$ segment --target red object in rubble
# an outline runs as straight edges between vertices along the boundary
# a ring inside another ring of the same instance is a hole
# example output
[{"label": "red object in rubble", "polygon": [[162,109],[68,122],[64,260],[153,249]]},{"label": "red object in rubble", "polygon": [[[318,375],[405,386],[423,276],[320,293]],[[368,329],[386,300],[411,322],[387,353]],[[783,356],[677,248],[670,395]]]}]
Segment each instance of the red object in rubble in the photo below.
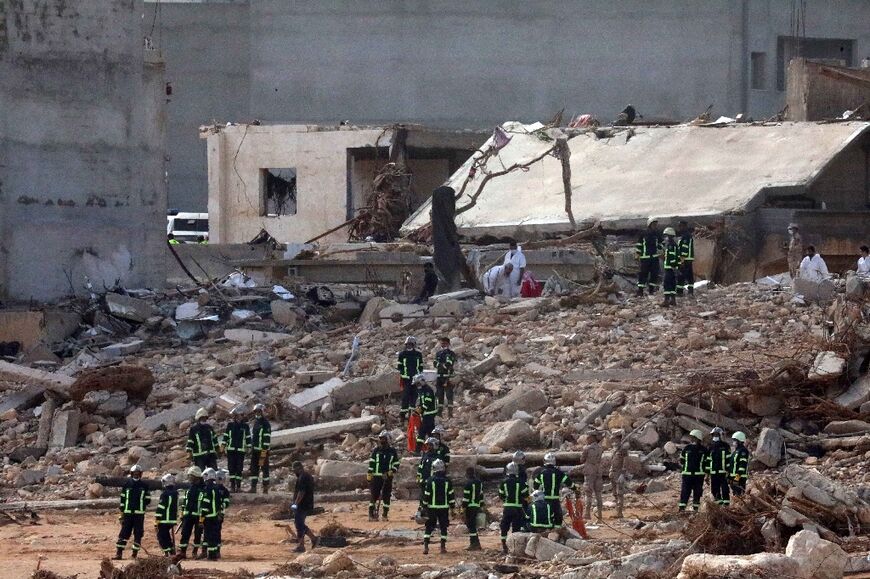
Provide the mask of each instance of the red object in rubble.
[{"label": "red object in rubble", "polygon": [[409,417],[407,435],[407,448],[409,452],[416,452],[416,447],[417,433],[422,424],[422,421],[420,415],[413,411]]},{"label": "red object in rubble", "polygon": [[585,522],[583,518],[584,506],[581,498],[576,498],[573,502],[569,496],[565,501],[566,513],[571,520],[573,529],[584,539],[588,539],[589,537],[585,526]]},{"label": "red object in rubble", "polygon": [[537,281],[530,272],[525,272],[522,281],[520,295],[524,298],[540,297],[542,294],[544,286],[543,282]]}]

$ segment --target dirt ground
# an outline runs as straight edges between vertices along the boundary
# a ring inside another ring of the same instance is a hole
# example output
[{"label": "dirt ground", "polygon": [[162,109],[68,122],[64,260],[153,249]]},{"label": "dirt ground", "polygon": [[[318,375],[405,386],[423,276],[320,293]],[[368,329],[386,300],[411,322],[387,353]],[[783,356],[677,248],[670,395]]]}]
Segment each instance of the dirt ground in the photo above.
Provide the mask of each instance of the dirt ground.
[{"label": "dirt ground", "polygon": [[[101,558],[113,556],[118,529],[117,516],[113,511],[41,511],[38,524],[27,526],[8,524],[0,528],[0,576],[7,578],[25,578],[30,576],[41,559],[41,567],[63,575],[79,574],[80,579],[97,577]],[[367,502],[325,504],[326,513],[309,518],[310,526],[316,531],[333,520],[360,534],[350,538],[349,552],[356,562],[367,565],[380,555],[387,554],[400,563],[429,563],[440,566],[453,565],[462,561],[479,560],[502,561],[498,532],[486,531],[480,534],[485,551],[478,553],[466,553],[467,536],[451,535],[448,544],[448,555],[438,554],[437,541],[433,554],[423,558],[421,541],[397,538],[374,538],[372,532],[391,529],[423,531],[411,518],[417,505],[410,501],[395,501],[388,522],[370,522],[367,518]],[[288,541],[289,534],[284,528],[293,525],[291,521],[273,521],[268,516],[277,509],[273,505],[251,506],[231,507],[224,529],[223,559],[219,562],[184,561],[184,568],[214,568],[226,571],[242,569],[257,573],[271,570],[297,557],[292,551],[296,544]],[[613,527],[590,525],[589,531],[592,539],[627,540],[632,532],[630,524],[612,519],[612,513],[605,512],[605,522]],[[149,513],[143,547],[156,555],[158,549],[153,527],[153,515]],[[652,510],[628,509],[629,514],[652,515]],[[315,552],[326,555],[334,550],[319,547]],[[129,563],[129,548],[125,553],[125,561],[115,564],[122,565]],[[330,512],[335,508],[351,510],[337,513]]]}]

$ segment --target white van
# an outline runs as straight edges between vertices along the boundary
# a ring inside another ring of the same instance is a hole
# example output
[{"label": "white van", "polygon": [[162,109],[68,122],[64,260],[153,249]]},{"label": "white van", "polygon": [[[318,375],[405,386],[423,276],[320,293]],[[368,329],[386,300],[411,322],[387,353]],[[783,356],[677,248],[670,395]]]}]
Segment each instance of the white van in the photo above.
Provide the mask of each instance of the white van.
[{"label": "white van", "polygon": [[175,239],[181,242],[189,242],[196,243],[199,237],[203,237],[207,241],[209,236],[208,213],[198,213],[171,211],[167,216],[167,234],[173,234]]}]

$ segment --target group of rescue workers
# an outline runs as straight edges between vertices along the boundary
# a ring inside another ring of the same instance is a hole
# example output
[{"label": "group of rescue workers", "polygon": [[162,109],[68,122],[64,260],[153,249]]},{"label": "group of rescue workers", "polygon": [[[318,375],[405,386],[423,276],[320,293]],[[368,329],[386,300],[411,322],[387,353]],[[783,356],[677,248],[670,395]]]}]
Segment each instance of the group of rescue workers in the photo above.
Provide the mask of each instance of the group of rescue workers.
[{"label": "group of rescue workers", "polygon": [[640,267],[637,286],[637,296],[643,296],[646,289],[653,296],[658,290],[661,269],[663,271],[664,307],[676,306],[676,297],[686,294],[691,297],[694,293],[694,262],[695,256],[693,230],[687,221],[679,221],[677,228],[667,227],[660,232],[657,218],[648,218],[647,228],[640,237],[636,245],[636,253]]}]

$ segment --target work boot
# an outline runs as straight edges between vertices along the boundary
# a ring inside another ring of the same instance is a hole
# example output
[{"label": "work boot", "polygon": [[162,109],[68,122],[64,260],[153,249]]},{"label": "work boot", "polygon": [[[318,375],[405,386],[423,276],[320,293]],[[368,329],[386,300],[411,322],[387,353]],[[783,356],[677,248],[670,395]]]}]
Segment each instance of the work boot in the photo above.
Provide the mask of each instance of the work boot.
[{"label": "work boot", "polygon": [[300,553],[304,553],[305,549],[304,545],[302,541],[300,541],[297,546],[294,550],[294,552]]},{"label": "work boot", "polygon": [[482,548],[478,537],[470,537],[470,543],[469,547],[467,547],[466,551],[480,551]]},{"label": "work boot", "polygon": [[249,491],[247,492],[255,494],[257,493],[257,481],[255,480],[251,481]]},{"label": "work boot", "polygon": [[688,286],[690,287],[687,287],[688,296],[690,297],[694,297],[694,289],[692,286]]},{"label": "work boot", "polygon": [[208,549],[205,547],[203,547],[200,552],[196,557],[197,560],[203,560],[207,559],[208,555]]},{"label": "work boot", "polygon": [[508,548],[505,540],[502,540],[501,543],[502,551],[504,554],[508,554]]},{"label": "work boot", "polygon": [[263,482],[263,494],[269,494],[269,486],[270,486],[269,482]]},{"label": "work boot", "polygon": [[666,308],[670,307],[670,303],[669,296],[664,296],[664,300],[662,303],[662,307]]},{"label": "work boot", "polygon": [[428,555],[429,553],[429,542],[428,540],[424,540],[424,546],[423,553],[424,555]]},{"label": "work boot", "polygon": [[441,540],[440,547],[440,553],[442,554],[446,554],[447,552],[446,546],[446,542],[445,540]]},{"label": "work boot", "polygon": [[131,553],[131,557],[132,559],[136,559],[138,555],[138,551],[137,549],[133,549]]},{"label": "work boot", "polygon": [[642,297],[644,294],[644,289],[639,287],[636,292],[636,297]]},{"label": "work boot", "polygon": [[181,548],[179,552],[179,560],[187,559],[187,553],[186,555],[187,548],[185,547],[183,548]]},{"label": "work boot", "polygon": [[370,521],[376,521],[377,519],[377,515],[375,511],[375,509],[372,505],[372,507],[369,507],[368,516]]},{"label": "work boot", "polygon": [[122,560],[123,553],[123,549],[121,548],[116,548],[116,553],[114,557],[113,556],[113,560]]},{"label": "work boot", "polygon": [[192,558],[197,560],[198,556],[199,547],[194,546],[192,553]]},{"label": "work boot", "polygon": [[382,518],[384,521],[388,521],[389,519],[388,520],[389,507],[384,507],[383,510],[382,514]]}]

